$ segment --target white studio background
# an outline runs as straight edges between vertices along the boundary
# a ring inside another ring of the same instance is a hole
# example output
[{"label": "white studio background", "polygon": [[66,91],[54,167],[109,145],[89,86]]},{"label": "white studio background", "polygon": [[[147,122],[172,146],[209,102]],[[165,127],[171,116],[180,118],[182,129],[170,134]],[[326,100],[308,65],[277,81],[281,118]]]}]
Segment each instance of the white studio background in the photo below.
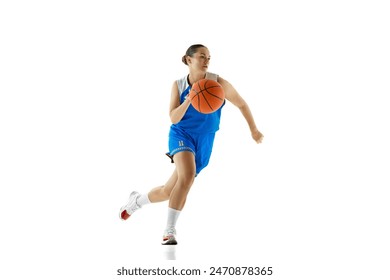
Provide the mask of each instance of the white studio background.
[{"label": "white studio background", "polygon": [[389,103],[385,96],[389,94],[389,9],[380,1],[86,1],[2,1],[0,5],[0,191],[2,279],[68,279],[72,277],[88,279],[116,279],[116,269],[122,268],[167,266],[164,249],[159,244],[166,218],[166,203],[146,206],[125,223],[118,220],[118,211],[132,190],[144,192],[164,183],[174,168],[166,157],[169,122],[168,112],[171,84],[188,72],[180,59],[189,45],[196,43],[206,44],[211,54],[210,71],[217,73],[232,83],[249,104],[258,125],[265,137],[261,145],[255,144],[239,111],[230,104],[226,105],[210,165],[197,178],[178,222],[179,243],[173,265],[191,268],[217,266],[274,266],[274,275],[269,279],[388,279],[389,243],[388,214],[390,209],[385,189],[389,187]]}]

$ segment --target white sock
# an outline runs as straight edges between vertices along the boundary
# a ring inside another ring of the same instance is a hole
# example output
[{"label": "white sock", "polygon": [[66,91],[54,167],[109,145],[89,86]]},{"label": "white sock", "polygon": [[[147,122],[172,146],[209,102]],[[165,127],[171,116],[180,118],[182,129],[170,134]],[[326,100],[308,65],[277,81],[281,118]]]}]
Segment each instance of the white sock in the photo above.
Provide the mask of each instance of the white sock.
[{"label": "white sock", "polygon": [[167,228],[175,228],[176,224],[176,222],[181,212],[181,211],[171,208],[168,207],[168,215],[167,224]]},{"label": "white sock", "polygon": [[141,196],[137,199],[136,203],[141,207],[144,205],[151,203],[148,197],[148,196],[147,192],[146,194],[141,194]]}]

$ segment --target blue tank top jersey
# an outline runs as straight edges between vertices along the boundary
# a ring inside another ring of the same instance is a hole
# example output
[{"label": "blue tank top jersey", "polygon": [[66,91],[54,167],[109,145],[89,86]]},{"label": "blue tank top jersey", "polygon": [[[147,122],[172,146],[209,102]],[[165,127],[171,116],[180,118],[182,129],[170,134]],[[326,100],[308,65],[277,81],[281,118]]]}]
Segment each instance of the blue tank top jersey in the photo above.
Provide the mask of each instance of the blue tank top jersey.
[{"label": "blue tank top jersey", "polygon": [[[182,119],[176,124],[172,124],[172,127],[180,128],[187,132],[192,133],[198,134],[211,133],[215,133],[219,128],[222,107],[225,105],[225,101],[222,106],[216,111],[209,114],[205,114],[198,112],[191,104]],[[185,97],[190,93],[191,87],[188,81],[188,75],[176,81],[177,82],[180,98],[180,105],[185,101]],[[218,75],[208,72],[207,72],[205,78],[217,81]]]}]

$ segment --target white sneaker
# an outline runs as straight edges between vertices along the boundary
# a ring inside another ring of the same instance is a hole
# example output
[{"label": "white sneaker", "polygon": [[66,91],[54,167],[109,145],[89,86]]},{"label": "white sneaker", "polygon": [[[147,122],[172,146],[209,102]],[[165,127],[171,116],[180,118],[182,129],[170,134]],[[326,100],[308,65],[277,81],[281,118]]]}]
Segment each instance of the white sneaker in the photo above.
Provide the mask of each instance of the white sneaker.
[{"label": "white sneaker", "polygon": [[127,220],[134,212],[140,208],[142,208],[136,202],[139,197],[141,196],[138,192],[134,191],[130,194],[128,201],[127,204],[126,204],[120,208],[120,211],[119,216],[122,221]]},{"label": "white sneaker", "polygon": [[164,233],[163,238],[162,245],[177,245],[176,235],[176,231],[175,228],[171,227],[173,228],[167,228]]}]

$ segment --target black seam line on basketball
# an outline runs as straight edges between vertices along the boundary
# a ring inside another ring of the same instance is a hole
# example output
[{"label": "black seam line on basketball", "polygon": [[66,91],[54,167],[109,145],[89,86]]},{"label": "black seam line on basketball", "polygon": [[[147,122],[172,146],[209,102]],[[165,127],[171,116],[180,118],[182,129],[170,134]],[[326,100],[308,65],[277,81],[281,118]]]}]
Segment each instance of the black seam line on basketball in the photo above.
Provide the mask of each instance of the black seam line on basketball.
[{"label": "black seam line on basketball", "polygon": [[220,100],[224,100],[224,99],[208,91],[208,89],[205,89],[206,92],[210,95]]},{"label": "black seam line on basketball", "polygon": [[208,87],[207,88],[207,84],[211,81],[207,80],[204,85],[204,90],[206,90],[206,92],[212,95],[208,90],[210,88],[220,87],[218,86],[220,85],[216,85]]},{"label": "black seam line on basketball", "polygon": [[192,89],[195,93],[195,95],[191,98],[191,102],[196,96],[199,96],[197,95],[201,92],[196,91],[198,90]]},{"label": "black seam line on basketball", "polygon": [[204,91],[208,93],[211,96],[220,100],[224,100],[224,99],[217,96],[209,92],[205,89],[203,90],[202,90],[194,96],[191,100],[192,101],[196,96],[198,99],[198,108],[199,112],[203,113],[201,109],[201,104],[200,93],[203,97],[203,98],[207,104],[209,108],[213,111],[214,111],[214,109],[210,104],[205,96]]},{"label": "black seam line on basketball", "polygon": [[199,112],[203,113],[202,112],[201,110],[201,106],[200,102],[201,102],[199,94],[197,94],[196,97],[198,97],[198,106]]},{"label": "black seam line on basketball", "polygon": [[211,110],[214,111],[213,107],[212,107],[205,96],[203,92],[201,92],[201,93],[203,97],[203,98]]},{"label": "black seam line on basketball", "polygon": [[210,81],[206,81],[204,85],[204,89],[207,93],[216,98],[220,100],[223,100],[223,98],[221,98],[218,96],[217,96],[214,94],[208,91],[208,89],[215,88],[219,88],[220,86],[221,85],[216,85],[208,87],[207,88],[207,83]]},{"label": "black seam line on basketball", "polygon": [[199,91],[195,90],[194,88],[193,90],[195,93],[193,97],[190,99],[192,100],[197,96],[204,91],[207,91],[207,89],[202,89]]},{"label": "black seam line on basketball", "polygon": [[193,89],[192,89],[195,93],[195,95],[190,99],[191,103],[193,99],[197,97],[198,101],[198,108],[199,112],[203,113],[202,112],[201,107],[200,105],[201,101],[199,94],[204,90],[200,90],[199,93],[197,90]]},{"label": "black seam line on basketball", "polygon": [[204,88],[201,92],[202,95],[204,100],[205,100],[208,106],[211,110],[212,111],[214,111],[213,107],[212,107],[208,101],[207,97],[206,99],[204,92],[203,94],[203,90],[207,92],[208,92],[207,89],[207,84],[210,82],[207,80],[204,85]]},{"label": "black seam line on basketball", "polygon": [[211,87],[202,89],[199,91],[194,90],[196,94],[199,94],[205,91],[209,93],[208,90],[208,89],[215,88],[219,88],[219,86],[213,86]]},{"label": "black seam line on basketball", "polygon": [[211,86],[207,88],[206,86],[209,81],[206,81],[204,85],[204,87],[202,90],[199,84],[198,87],[199,87],[199,91],[198,91],[193,87],[195,86],[192,86],[190,92],[193,91],[197,94],[194,95],[197,95],[203,91],[208,89],[209,88],[219,88],[220,86],[221,85],[217,85]]}]

